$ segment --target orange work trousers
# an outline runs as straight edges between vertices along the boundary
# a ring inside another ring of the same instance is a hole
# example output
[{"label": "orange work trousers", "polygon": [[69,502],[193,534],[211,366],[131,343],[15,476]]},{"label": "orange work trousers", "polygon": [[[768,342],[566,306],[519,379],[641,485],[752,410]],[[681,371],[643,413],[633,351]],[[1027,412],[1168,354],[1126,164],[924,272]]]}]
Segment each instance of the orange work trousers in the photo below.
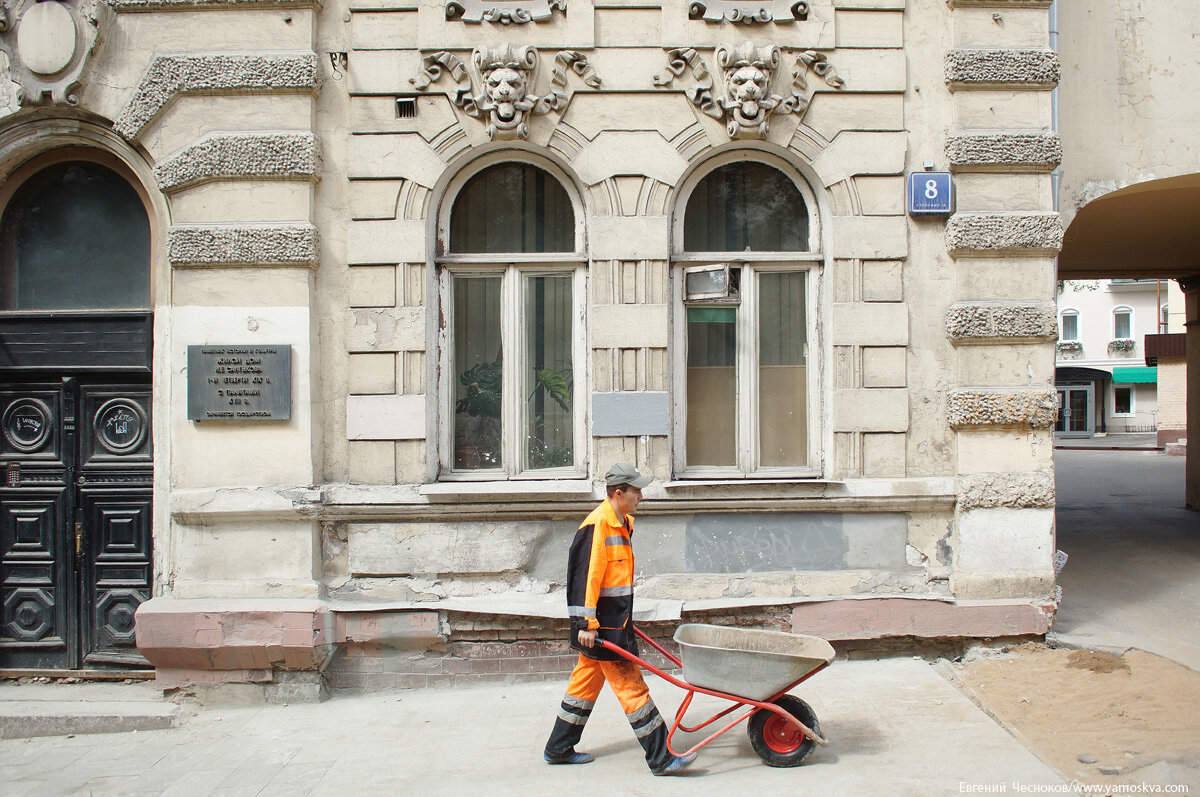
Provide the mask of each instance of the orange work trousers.
[{"label": "orange work trousers", "polygon": [[652,769],[660,768],[671,761],[672,757],[666,743],[666,730],[663,720],[652,699],[639,667],[631,662],[596,660],[580,655],[568,683],[546,750],[549,755],[563,755],[573,752],[605,682],[611,686],[639,742],[645,751],[647,763]]}]

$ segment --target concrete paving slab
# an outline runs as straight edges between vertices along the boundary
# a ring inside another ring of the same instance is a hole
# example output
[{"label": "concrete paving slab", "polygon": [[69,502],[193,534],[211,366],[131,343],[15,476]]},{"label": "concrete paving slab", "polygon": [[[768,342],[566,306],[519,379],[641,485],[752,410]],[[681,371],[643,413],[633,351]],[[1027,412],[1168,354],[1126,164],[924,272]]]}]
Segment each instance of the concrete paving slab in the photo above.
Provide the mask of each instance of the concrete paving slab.
[{"label": "concrete paving slab", "polygon": [[1200,672],[1200,615],[1194,609],[1200,602],[1200,513],[1184,509],[1184,459],[1155,452],[1127,451],[1060,451],[1055,452],[1057,495],[1057,546],[1071,557],[1058,580],[1064,596],[1047,640],[1054,644],[1120,653],[1133,647],[1171,659]]},{"label": "concrete paving slab", "polygon": [[[458,689],[427,689],[336,698],[321,704],[206,709],[173,730],[105,735],[103,747],[81,744],[85,737],[0,741],[6,788],[15,793],[145,795],[366,795],[486,793],[490,795],[705,795],[806,793],[867,796],[960,794],[963,785],[1016,782],[1038,786],[1065,782],[978,709],[924,661],[900,658],[875,661],[840,661],[795,691],[814,706],[831,746],[819,749],[798,769],[773,769],[760,763],[740,726],[704,749],[693,768],[678,778],[655,778],[647,772],[642,754],[612,693],[604,691],[580,745],[598,756],[587,766],[547,766],[540,756],[565,684],[492,685]],[[650,676],[652,695],[665,715],[672,715],[684,693]],[[692,716],[726,705],[714,698],[696,699]],[[104,766],[104,757],[121,757],[121,766]]]}]

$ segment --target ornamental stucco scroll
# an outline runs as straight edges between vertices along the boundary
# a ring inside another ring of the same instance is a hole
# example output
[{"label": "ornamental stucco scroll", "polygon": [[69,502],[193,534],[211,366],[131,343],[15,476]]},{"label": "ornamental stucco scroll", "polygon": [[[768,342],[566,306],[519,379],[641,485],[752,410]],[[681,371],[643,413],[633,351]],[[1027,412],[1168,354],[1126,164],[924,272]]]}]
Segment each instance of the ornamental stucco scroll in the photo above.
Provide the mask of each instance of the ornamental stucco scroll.
[{"label": "ornamental stucco scroll", "polygon": [[566,0],[446,0],[445,7],[446,19],[461,18],[462,22],[471,23],[491,22],[506,25],[549,21],[553,11],[557,9],[565,14],[567,4]]},{"label": "ornamental stucco scroll", "polygon": [[809,12],[809,3],[803,0],[694,0],[689,7],[689,19],[701,19],[709,23],[733,22],[749,25],[755,23],[786,23],[807,20]]},{"label": "ornamental stucco scroll", "polygon": [[0,115],[12,114],[21,106],[77,104],[80,79],[88,57],[96,45],[103,16],[108,13],[108,6],[98,0],[74,0],[56,1],[19,0],[0,9]]},{"label": "ornamental stucco scroll", "polygon": [[489,140],[528,138],[530,117],[565,110],[568,103],[567,72],[574,71],[589,87],[598,88],[601,80],[584,55],[576,51],[561,51],[555,56],[548,94],[538,94],[536,88],[541,70],[541,57],[535,47],[504,45],[477,48],[472,52],[470,68],[457,55],[444,51],[424,56],[420,73],[410,81],[418,91],[424,91],[444,75],[449,75],[455,85],[448,93],[453,103],[471,116],[483,120]]},{"label": "ornamental stucco scroll", "polygon": [[824,54],[811,50],[802,51],[796,57],[794,69],[786,64],[782,48],[775,45],[759,46],[746,42],[735,45],[722,44],[715,49],[715,59],[719,69],[715,79],[701,54],[694,47],[669,50],[667,70],[653,78],[656,86],[665,87],[689,70],[694,83],[684,90],[689,100],[710,117],[725,122],[728,134],[735,139],[763,139],[769,131],[771,116],[795,113],[802,118],[810,103],[806,75],[810,70],[833,88],[842,88],[844,83]]}]

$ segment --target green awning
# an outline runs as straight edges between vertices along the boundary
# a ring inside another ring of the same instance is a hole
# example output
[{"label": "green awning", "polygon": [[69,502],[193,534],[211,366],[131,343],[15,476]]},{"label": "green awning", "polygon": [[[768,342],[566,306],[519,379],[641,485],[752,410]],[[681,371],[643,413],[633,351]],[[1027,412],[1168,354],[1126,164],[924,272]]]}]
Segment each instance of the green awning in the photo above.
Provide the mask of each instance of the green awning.
[{"label": "green awning", "polygon": [[1155,384],[1157,380],[1156,375],[1157,367],[1136,366],[1138,367],[1117,367],[1113,369],[1113,384]]}]

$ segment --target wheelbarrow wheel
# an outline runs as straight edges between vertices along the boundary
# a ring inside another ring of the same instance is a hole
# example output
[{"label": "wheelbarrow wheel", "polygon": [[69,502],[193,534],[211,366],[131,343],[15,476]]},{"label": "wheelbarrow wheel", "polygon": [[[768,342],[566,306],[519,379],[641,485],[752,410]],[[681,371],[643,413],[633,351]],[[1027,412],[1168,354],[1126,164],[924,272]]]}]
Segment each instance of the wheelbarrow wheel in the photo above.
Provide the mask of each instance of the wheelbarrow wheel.
[{"label": "wheelbarrow wheel", "polygon": [[[754,751],[767,765],[777,767],[794,767],[800,765],[809,755],[817,744],[794,725],[773,712],[761,709],[751,717],[748,726],[748,735]],[[778,706],[820,735],[819,723],[815,713],[806,702],[792,695],[785,695],[773,702]]]}]

